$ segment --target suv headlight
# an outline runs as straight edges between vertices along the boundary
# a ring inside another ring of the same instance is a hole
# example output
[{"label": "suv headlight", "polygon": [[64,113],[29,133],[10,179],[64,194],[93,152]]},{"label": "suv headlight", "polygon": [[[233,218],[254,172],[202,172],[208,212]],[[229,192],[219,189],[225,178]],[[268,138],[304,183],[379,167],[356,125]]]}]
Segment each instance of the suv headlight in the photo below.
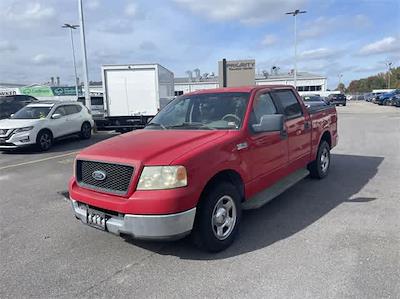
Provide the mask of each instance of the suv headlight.
[{"label": "suv headlight", "polygon": [[155,190],[170,189],[182,187],[187,186],[187,174],[185,166],[145,166],[140,177],[138,185],[136,190]]},{"label": "suv headlight", "polygon": [[33,126],[28,127],[20,128],[14,130],[14,133],[19,133],[29,131],[33,129]]}]

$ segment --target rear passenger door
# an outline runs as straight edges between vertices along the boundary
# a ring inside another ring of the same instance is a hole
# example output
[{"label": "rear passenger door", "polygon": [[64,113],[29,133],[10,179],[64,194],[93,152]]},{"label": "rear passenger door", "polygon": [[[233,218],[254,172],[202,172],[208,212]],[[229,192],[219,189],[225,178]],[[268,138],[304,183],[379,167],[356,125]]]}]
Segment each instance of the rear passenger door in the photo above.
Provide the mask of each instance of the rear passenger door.
[{"label": "rear passenger door", "polygon": [[308,162],[311,148],[310,146],[311,138],[311,124],[306,121],[302,108],[297,98],[291,89],[282,89],[278,90],[275,90],[271,93],[279,104],[283,114],[285,115],[285,126],[287,131],[288,139],[289,172],[305,166]]},{"label": "rear passenger door", "polygon": [[68,134],[76,133],[80,131],[83,122],[82,121],[80,113],[82,107],[77,105],[66,105],[65,108],[67,115],[68,126],[69,126],[68,130]]},{"label": "rear passenger door", "polygon": [[67,118],[67,113],[65,109],[65,106],[60,106],[56,108],[52,114],[52,116],[58,113],[61,117],[57,119],[50,118],[49,122],[50,126],[49,126],[52,131],[55,138],[66,135],[68,134],[68,130],[69,128]]}]

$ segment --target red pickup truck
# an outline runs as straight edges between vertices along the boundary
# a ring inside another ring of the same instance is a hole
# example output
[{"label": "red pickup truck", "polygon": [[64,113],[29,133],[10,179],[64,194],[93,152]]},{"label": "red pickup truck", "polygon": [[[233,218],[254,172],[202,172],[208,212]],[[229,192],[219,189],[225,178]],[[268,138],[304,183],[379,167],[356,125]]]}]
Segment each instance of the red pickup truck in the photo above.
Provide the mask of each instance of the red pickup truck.
[{"label": "red pickup truck", "polygon": [[337,114],[334,106],[319,106],[307,108],[293,87],[284,85],[213,89],[186,94],[174,100],[158,113],[144,129],[117,136],[84,149],[76,158],[74,175],[69,182],[69,192],[75,216],[85,224],[119,235],[125,234],[142,239],[176,239],[191,233],[195,244],[206,250],[215,252],[227,248],[233,241],[238,230],[243,209],[258,208],[306,176],[321,179],[327,175],[330,164],[330,150],[337,144]]}]

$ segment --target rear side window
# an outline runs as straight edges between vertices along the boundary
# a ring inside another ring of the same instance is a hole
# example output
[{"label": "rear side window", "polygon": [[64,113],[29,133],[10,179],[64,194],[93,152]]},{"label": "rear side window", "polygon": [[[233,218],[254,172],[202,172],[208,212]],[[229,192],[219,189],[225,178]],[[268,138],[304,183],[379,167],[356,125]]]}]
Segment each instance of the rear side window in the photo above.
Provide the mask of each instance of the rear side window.
[{"label": "rear side window", "polygon": [[61,116],[65,116],[67,115],[66,108],[65,110],[66,106],[61,106],[59,107],[55,110],[53,114],[60,114]]},{"label": "rear side window", "polygon": [[302,115],[302,110],[300,105],[296,97],[291,90],[280,90],[278,91],[274,91],[273,93],[275,97],[277,97],[278,101],[281,103],[284,113],[285,114],[287,118],[294,118],[298,117]]},{"label": "rear side window", "polygon": [[76,105],[67,105],[69,106],[65,106],[66,113],[69,115],[72,114],[78,113],[80,112],[82,108],[80,106]]}]

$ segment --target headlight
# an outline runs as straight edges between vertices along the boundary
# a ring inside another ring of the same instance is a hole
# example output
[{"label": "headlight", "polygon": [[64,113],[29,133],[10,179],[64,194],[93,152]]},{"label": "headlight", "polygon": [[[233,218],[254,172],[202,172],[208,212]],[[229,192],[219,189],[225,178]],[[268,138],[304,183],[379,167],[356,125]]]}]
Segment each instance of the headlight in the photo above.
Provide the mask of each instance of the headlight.
[{"label": "headlight", "polygon": [[33,126],[28,127],[20,128],[14,130],[14,133],[17,133],[29,131],[33,129]]},{"label": "headlight", "polygon": [[146,166],[143,170],[138,183],[137,190],[153,190],[170,189],[182,187],[187,186],[187,174],[186,170],[184,166]]}]

